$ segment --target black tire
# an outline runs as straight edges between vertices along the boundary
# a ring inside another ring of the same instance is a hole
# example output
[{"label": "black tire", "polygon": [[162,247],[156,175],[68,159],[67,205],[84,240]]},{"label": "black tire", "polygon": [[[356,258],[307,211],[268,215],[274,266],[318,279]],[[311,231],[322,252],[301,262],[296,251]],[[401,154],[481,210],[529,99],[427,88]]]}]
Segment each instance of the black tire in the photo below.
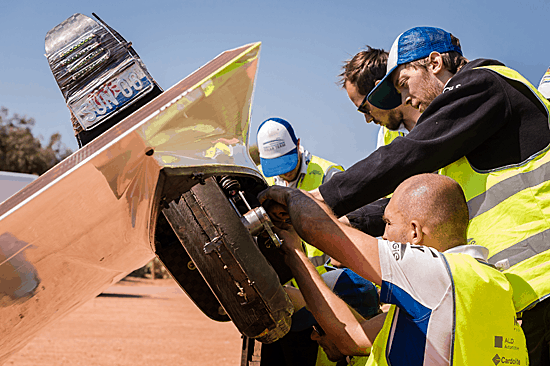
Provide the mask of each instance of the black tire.
[{"label": "black tire", "polygon": [[214,178],[208,178],[204,185],[198,184],[183,195],[179,202],[171,202],[168,208],[162,211],[183,246],[221,305],[243,335],[252,338],[256,338],[265,343],[270,343],[285,335],[290,328],[290,319],[293,309],[292,304],[283,290],[276,272],[266,259]]},{"label": "black tire", "polygon": [[200,310],[206,315],[213,320],[222,322],[230,320],[222,307],[184,248],[181,244],[164,215],[160,215],[157,222],[155,236],[155,242],[156,254],[167,270]]}]

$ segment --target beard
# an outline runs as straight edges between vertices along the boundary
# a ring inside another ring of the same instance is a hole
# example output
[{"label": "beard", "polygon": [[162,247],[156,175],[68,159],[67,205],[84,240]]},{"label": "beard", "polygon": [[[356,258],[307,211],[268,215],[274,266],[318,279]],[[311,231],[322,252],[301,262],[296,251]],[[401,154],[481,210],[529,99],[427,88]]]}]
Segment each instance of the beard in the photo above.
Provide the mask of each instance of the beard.
[{"label": "beard", "polygon": [[403,122],[403,114],[401,110],[397,109],[394,109],[389,112],[387,123],[383,126],[392,131],[397,131],[400,127]]},{"label": "beard", "polygon": [[440,95],[443,90],[443,86],[439,80],[434,76],[427,72],[429,71],[424,70],[422,78],[423,83],[422,94],[417,97],[419,104],[419,109],[421,113],[429,106],[436,97]]}]

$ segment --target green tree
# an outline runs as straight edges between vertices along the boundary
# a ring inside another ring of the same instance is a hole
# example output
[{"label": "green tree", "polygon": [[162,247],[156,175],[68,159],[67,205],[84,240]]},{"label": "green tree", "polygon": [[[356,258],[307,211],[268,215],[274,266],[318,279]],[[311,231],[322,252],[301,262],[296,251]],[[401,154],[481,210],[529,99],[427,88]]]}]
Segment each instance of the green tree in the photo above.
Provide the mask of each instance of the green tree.
[{"label": "green tree", "polygon": [[49,139],[49,143],[45,146],[42,146],[40,139],[34,136],[31,130],[35,122],[33,118],[22,117],[16,114],[9,116],[7,108],[0,107],[0,171],[6,171],[36,174],[40,175],[68,156],[73,152],[61,142],[61,135],[57,133],[52,134]]}]

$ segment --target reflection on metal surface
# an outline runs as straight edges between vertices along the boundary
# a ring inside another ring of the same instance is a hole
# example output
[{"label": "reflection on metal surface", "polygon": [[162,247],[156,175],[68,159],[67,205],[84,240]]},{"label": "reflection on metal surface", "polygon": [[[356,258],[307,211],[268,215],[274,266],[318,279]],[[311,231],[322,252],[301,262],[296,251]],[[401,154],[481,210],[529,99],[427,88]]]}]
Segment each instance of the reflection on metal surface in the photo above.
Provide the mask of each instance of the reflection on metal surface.
[{"label": "reflection on metal surface", "polygon": [[9,233],[5,233],[0,236],[0,278],[2,282],[0,289],[0,306],[2,306],[2,298],[7,296],[12,300],[16,300],[32,294],[39,284],[39,280],[35,270],[31,263],[26,260],[24,251],[30,248],[30,244],[19,240]]},{"label": "reflection on metal surface", "polygon": [[221,70],[198,83],[174,98],[161,108],[157,116],[144,128],[139,131],[144,139],[151,142],[151,147],[155,149],[155,157],[162,166],[169,167],[221,164],[246,166],[255,169],[254,164],[250,161],[247,150],[248,127],[254,78],[258,63],[258,47],[236,59],[231,67]]},{"label": "reflection on metal surface", "polygon": [[8,198],[20,190],[25,186],[39,177],[37,175],[21,173],[5,172],[0,172],[0,203]]},{"label": "reflection on metal surface", "polygon": [[281,239],[273,232],[273,224],[267,213],[264,208],[261,206],[254,209],[252,209],[241,217],[241,220],[243,224],[249,231],[251,235],[256,236],[263,232],[265,230],[269,236],[270,239],[267,243],[268,249],[270,245],[270,241],[278,248],[282,245]]},{"label": "reflection on metal surface", "polygon": [[147,263],[154,255],[151,241],[161,200],[177,197],[198,182],[192,174],[200,172],[204,177],[221,172],[240,174],[262,179],[247,151],[251,102],[260,44],[255,43],[225,52],[69,157],[0,205],[0,272],[3,276],[0,285],[0,364],[29,341],[39,330],[89,300],[133,270]]}]

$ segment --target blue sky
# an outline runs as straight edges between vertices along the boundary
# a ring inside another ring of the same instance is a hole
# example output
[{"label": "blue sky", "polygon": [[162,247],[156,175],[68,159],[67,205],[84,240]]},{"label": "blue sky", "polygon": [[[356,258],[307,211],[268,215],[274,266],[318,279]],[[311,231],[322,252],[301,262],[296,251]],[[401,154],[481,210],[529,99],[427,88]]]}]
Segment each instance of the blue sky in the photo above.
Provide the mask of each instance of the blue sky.
[{"label": "blue sky", "polygon": [[46,32],[76,12],[90,16],[93,11],[132,43],[153,76],[163,88],[167,89],[225,50],[256,41],[263,41],[251,119],[251,135],[254,142],[259,123],[272,116],[282,117],[292,123],[304,146],[314,154],[348,167],[374,150],[378,126],[367,124],[348,99],[346,93],[335,84],[343,62],[367,45],[388,49],[397,35],[413,26],[426,25],[441,27],[459,37],[466,58],[494,58],[519,71],[536,85],[550,63],[549,29],[550,1],[422,1],[321,1],[311,2],[279,0],[275,1],[173,1],[169,0],[143,1],[24,1],[3,0],[0,15],[0,104],[11,112],[36,119],[35,133],[46,138],[55,132],[60,132],[66,145],[74,150],[78,148],[69,121],[69,114],[44,56],[44,39]]}]

